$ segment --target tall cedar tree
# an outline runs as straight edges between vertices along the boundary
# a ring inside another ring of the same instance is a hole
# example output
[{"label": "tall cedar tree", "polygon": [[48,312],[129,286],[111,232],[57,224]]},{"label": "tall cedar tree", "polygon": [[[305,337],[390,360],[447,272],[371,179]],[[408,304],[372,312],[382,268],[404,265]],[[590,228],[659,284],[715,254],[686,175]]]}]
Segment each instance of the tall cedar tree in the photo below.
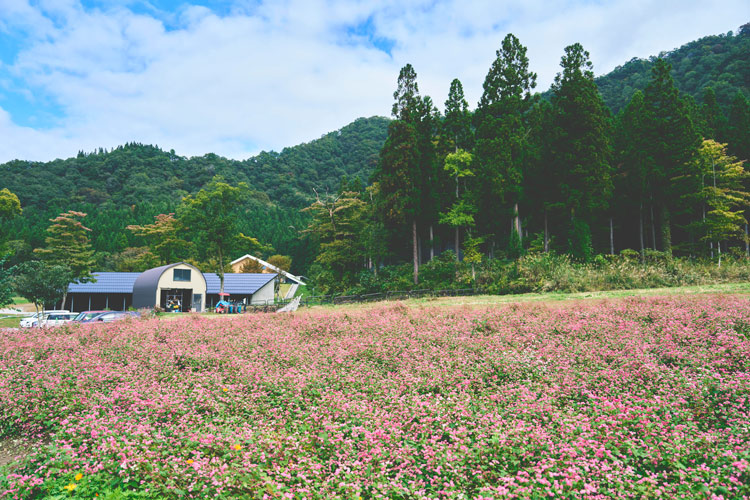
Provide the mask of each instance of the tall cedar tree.
[{"label": "tall cedar tree", "polygon": [[[673,188],[672,179],[682,175],[696,153],[700,143],[699,135],[695,131],[692,123],[671,77],[671,65],[659,57],[652,68],[652,78],[644,93],[644,118],[643,122],[644,140],[642,147],[647,157],[646,174],[648,185],[649,196],[652,201],[652,209],[658,213],[658,223],[660,228],[661,250],[671,255],[672,251],[671,222],[671,213],[679,208],[680,192]],[[652,222],[653,227],[657,222]]]},{"label": "tall cedar tree", "polygon": [[565,48],[565,53],[561,60],[562,72],[557,74],[552,87],[553,94],[551,99],[553,107],[552,126],[552,160],[560,177],[560,190],[570,217],[569,251],[577,259],[588,260],[591,256],[590,224],[596,212],[607,208],[612,191],[610,156],[611,118],[595,83],[589,53],[577,43]]},{"label": "tall cedar tree", "polygon": [[414,284],[418,283],[419,264],[418,243],[418,222],[423,204],[424,173],[421,169],[423,163],[422,152],[426,147],[420,133],[424,134],[425,126],[421,117],[429,105],[420,99],[416,79],[416,73],[411,65],[407,64],[400,71],[392,109],[392,113],[396,119],[389,126],[388,137],[381,153],[375,180],[379,182],[382,201],[379,205],[382,209],[385,221],[394,226],[411,225],[412,239],[413,276]]},{"label": "tall cedar tree", "polygon": [[460,149],[467,151],[471,150],[472,144],[471,115],[468,108],[468,103],[465,98],[462,84],[459,79],[454,79],[450,85],[448,98],[445,102],[445,115],[441,137],[446,143],[451,144],[446,149],[456,152]]},{"label": "tall cedar tree", "polygon": [[714,90],[710,87],[705,87],[703,95],[703,104],[701,108],[701,121],[702,129],[700,131],[704,139],[711,139],[715,141],[721,141],[725,139],[726,133],[727,121],[717,102]]},{"label": "tall cedar tree", "polygon": [[381,151],[377,174],[374,179],[379,183],[381,200],[378,204],[382,211],[383,218],[387,225],[401,227],[405,225],[411,226],[412,234],[413,277],[414,283],[418,283],[418,264],[417,219],[421,196],[421,182],[420,173],[417,167],[419,163],[419,153],[417,131],[413,125],[403,120],[394,120],[389,126],[388,137]]},{"label": "tall cedar tree", "polygon": [[618,117],[615,129],[614,140],[614,161],[616,166],[614,183],[615,189],[615,202],[620,213],[626,216],[638,213],[638,235],[641,258],[643,261],[645,253],[644,222],[644,207],[647,203],[647,186],[646,159],[643,147],[645,140],[643,133],[644,107],[644,98],[642,92],[636,91],[628,104]]},{"label": "tall cedar tree", "polygon": [[415,126],[417,132],[419,152],[419,163],[418,167],[422,185],[420,189],[421,193],[419,216],[422,227],[429,227],[430,260],[434,257],[434,225],[437,221],[440,207],[440,198],[446,180],[442,170],[438,165],[436,149],[434,139],[437,135],[440,122],[440,115],[429,96],[425,96],[418,102]]},{"label": "tall cedar tree", "polygon": [[733,155],[740,159],[750,161],[750,103],[742,92],[738,92],[733,100],[730,112],[728,127],[728,151]]},{"label": "tall cedar tree", "polygon": [[526,197],[536,218],[541,216],[543,228],[543,252],[550,252],[550,215],[561,211],[563,206],[559,188],[560,178],[553,162],[549,146],[551,142],[552,116],[552,106],[548,100],[542,100],[534,105],[528,115],[530,147],[531,152],[528,165],[528,174],[526,180]]},{"label": "tall cedar tree", "polygon": [[[95,280],[91,274],[94,263],[94,253],[91,247],[89,239],[90,229],[80,221],[88,214],[70,210],[51,220],[52,224],[47,229],[48,235],[45,240],[46,248],[35,249],[34,252],[54,266],[62,266],[68,269],[72,281],[81,283]],[[67,287],[62,295],[64,305],[67,295]]]},{"label": "tall cedar tree", "polygon": [[483,217],[483,230],[489,234],[499,234],[497,207],[498,197],[509,207],[512,218],[511,240],[515,237],[520,242],[522,232],[519,211],[519,203],[523,192],[524,170],[529,154],[529,144],[525,115],[533,103],[531,91],[536,85],[536,74],[530,71],[526,54],[527,50],[513,34],[507,34],[484,81],[482,95],[475,115],[476,125],[476,145],[475,156],[479,181],[482,188],[480,196],[480,212]]}]

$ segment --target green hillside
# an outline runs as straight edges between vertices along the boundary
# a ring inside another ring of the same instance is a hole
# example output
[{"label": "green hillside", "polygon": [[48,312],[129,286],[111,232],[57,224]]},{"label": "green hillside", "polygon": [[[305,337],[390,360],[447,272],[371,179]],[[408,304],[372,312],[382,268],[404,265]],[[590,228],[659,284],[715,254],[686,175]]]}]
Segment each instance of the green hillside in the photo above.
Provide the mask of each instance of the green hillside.
[{"label": "green hillside", "polygon": [[[678,89],[682,93],[690,95],[696,100],[701,101],[704,87],[712,87],[715,92],[718,103],[726,110],[739,89],[750,97],[750,23],[744,25],[735,33],[707,36],[684,45],[672,51],[658,54],[672,65],[672,76]],[[605,102],[615,114],[619,112],[629,101],[636,90],[644,90],[650,79],[650,71],[657,56],[653,56],[648,59],[635,58],[595,80]]]},{"label": "green hillside", "polygon": [[7,188],[19,196],[25,215],[1,227],[6,237],[16,241],[16,258],[22,260],[32,249],[43,245],[49,220],[60,212],[74,209],[87,213],[86,223],[92,230],[91,238],[99,260],[100,268],[110,268],[115,265],[110,257],[126,248],[144,244],[124,228],[130,224],[147,224],[153,222],[153,215],[174,211],[183,196],[196,192],[217,174],[233,183],[246,182],[254,192],[243,210],[242,223],[244,231],[275,247],[278,251],[295,257],[295,265],[304,266],[308,251],[298,238],[298,230],[306,226],[307,216],[298,212],[314,198],[314,188],[320,192],[337,190],[342,179],[358,177],[365,182],[374,168],[387,132],[388,118],[372,117],[359,119],[337,131],[329,133],[319,139],[275,152],[263,152],[244,161],[232,160],[213,154],[187,158],[151,145],[127,144],[114,149],[79,154],[74,158],[44,162],[16,160],[0,165],[0,189]]}]

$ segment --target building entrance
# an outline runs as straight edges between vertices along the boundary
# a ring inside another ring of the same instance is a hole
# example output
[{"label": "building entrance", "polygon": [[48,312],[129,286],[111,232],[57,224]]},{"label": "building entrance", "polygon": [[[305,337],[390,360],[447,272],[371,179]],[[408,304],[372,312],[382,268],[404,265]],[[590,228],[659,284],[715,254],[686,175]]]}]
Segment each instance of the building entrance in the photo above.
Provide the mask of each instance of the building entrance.
[{"label": "building entrance", "polygon": [[160,303],[163,309],[168,312],[190,312],[193,300],[193,294],[192,289],[162,289],[160,296]]}]

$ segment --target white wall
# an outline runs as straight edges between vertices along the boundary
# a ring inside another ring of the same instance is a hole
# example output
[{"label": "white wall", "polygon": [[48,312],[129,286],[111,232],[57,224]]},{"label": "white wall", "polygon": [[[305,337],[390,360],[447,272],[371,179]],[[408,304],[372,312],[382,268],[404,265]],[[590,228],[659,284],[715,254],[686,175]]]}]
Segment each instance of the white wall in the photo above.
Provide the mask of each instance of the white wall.
[{"label": "white wall", "polygon": [[274,281],[276,280],[271,280],[252,295],[251,304],[254,305],[272,304],[274,297]]},{"label": "white wall", "polygon": [[[161,300],[161,290],[166,289],[192,289],[193,294],[202,294],[203,307],[205,308],[206,294],[206,282],[202,273],[197,269],[186,264],[179,264],[166,270],[160,278],[158,283],[156,300],[159,307],[165,307],[158,302]],[[191,281],[176,281],[173,279],[174,275],[174,269],[186,269],[191,271]]]}]

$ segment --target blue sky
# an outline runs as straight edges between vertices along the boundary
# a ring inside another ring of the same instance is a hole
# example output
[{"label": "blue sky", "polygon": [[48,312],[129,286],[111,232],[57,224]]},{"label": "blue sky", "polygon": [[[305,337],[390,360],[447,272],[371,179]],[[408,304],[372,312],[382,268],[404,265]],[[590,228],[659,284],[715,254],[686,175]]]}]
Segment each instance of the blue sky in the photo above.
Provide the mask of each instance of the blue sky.
[{"label": "blue sky", "polygon": [[571,0],[554,2],[538,0],[267,0],[176,1],[172,0],[0,0],[0,162],[12,159],[47,160],[132,141],[155,144],[183,155],[200,155],[210,152],[241,159],[263,150],[278,149],[316,138],[361,116],[388,115],[398,72],[408,62],[417,70],[420,90],[443,104],[452,78],[460,78],[472,107],[479,100],[483,80],[503,37],[511,31],[527,46],[531,69],[538,73],[538,90],[546,90],[556,74],[564,46],[579,41],[590,53],[598,75],[634,57],[647,57],[703,36],[735,30],[750,19],[750,2],[729,0],[718,3],[688,0]]}]

